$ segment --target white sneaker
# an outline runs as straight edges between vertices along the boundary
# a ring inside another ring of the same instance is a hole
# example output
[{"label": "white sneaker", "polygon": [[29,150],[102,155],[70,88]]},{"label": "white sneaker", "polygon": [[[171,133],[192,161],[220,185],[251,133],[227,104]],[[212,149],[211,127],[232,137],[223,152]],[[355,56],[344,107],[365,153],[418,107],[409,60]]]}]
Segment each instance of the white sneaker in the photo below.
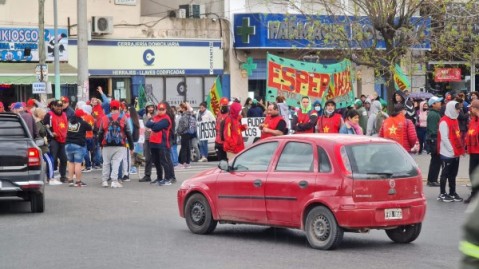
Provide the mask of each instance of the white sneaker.
[{"label": "white sneaker", "polygon": [[192,167],[191,166],[190,164],[185,164],[184,167],[184,169],[188,169]]},{"label": "white sneaker", "polygon": [[62,182],[57,179],[52,179],[49,181],[49,185],[53,186],[58,185],[62,185]]},{"label": "white sneaker", "polygon": [[110,187],[109,186],[107,181],[103,181],[102,183],[102,187],[106,188]]},{"label": "white sneaker", "polygon": [[208,162],[208,159],[206,157],[202,157],[199,161],[200,162]]},{"label": "white sneaker", "polygon": [[114,180],[111,184],[111,188],[123,188],[123,186],[120,182],[116,182]]}]

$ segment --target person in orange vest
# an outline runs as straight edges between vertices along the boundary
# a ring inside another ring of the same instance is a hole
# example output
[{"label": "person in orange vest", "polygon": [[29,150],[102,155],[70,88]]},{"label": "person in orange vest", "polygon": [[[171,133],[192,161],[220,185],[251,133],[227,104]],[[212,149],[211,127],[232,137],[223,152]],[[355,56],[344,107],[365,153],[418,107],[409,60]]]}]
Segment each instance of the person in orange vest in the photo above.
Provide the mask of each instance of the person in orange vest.
[{"label": "person in orange vest", "polygon": [[304,95],[301,100],[301,105],[299,111],[297,111],[293,117],[292,124],[292,128],[297,134],[302,133],[314,133],[316,124],[318,117],[317,112],[312,108],[310,98]]},{"label": "person in orange vest", "polygon": [[469,175],[471,182],[472,187],[471,194],[463,203],[469,203],[476,195],[478,191],[479,187],[479,182],[472,182],[477,178],[479,163],[479,100],[473,100],[469,108],[470,116],[469,128],[466,134],[465,140],[467,148],[467,152],[470,156],[469,161]]},{"label": "person in orange vest", "polygon": [[[67,158],[65,150],[65,146],[68,128],[68,122],[66,114],[63,110],[63,103],[61,100],[57,100],[52,102],[50,106],[51,111],[47,113],[42,121],[47,128],[50,132],[48,137],[49,141],[50,152],[54,161],[54,167],[56,168],[58,163],[57,160],[60,160],[58,167],[60,174],[60,181],[64,183],[68,181],[66,174]],[[53,184],[59,183],[50,181]]]},{"label": "person in orange vest", "polygon": [[343,119],[340,114],[335,112],[336,108],[336,103],[332,100],[328,100],[325,104],[325,108],[322,116],[318,118],[317,125],[317,129],[318,133],[339,133],[339,131],[341,127],[344,123]]},{"label": "person in orange vest", "polygon": [[243,139],[242,135],[242,131],[245,131],[247,127],[246,125],[241,125],[241,118],[240,113],[242,108],[241,103],[233,102],[230,107],[229,115],[225,118],[224,123],[224,131],[223,129],[224,141],[223,148],[227,155],[228,160],[231,160],[234,156],[245,148]]},{"label": "person in orange vest", "polygon": [[[459,111],[463,109],[457,101],[449,101],[446,105],[445,114],[441,119],[439,123],[438,139],[437,141],[439,154],[442,161],[442,171],[440,177],[440,193],[437,199],[444,202],[454,202],[452,201],[460,202],[464,200],[456,193],[456,177],[458,172],[460,156],[466,153],[461,140],[461,134],[458,123]],[[449,183],[449,194],[446,193],[446,179]]]},{"label": "person in orange vest", "polygon": [[387,138],[395,141],[402,145],[406,151],[410,152],[412,147],[416,144],[417,140],[417,136],[416,132],[415,127],[412,121],[406,118],[406,110],[403,104],[399,103],[394,106],[394,111],[391,116],[384,120],[383,124],[379,132],[379,137]]},{"label": "person in orange vest", "polygon": [[267,115],[264,121],[265,122],[258,127],[261,131],[261,135],[260,139],[264,139],[268,137],[282,135],[287,134],[287,130],[286,123],[282,116],[279,113],[279,109],[277,103],[269,103],[267,110]]}]

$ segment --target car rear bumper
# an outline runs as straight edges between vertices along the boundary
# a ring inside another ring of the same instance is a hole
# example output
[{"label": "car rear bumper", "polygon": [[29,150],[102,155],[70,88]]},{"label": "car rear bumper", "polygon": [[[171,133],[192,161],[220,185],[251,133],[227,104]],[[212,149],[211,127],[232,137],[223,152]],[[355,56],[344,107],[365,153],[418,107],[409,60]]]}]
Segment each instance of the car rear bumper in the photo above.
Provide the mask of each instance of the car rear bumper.
[{"label": "car rear bumper", "polygon": [[43,192],[44,190],[45,183],[44,182],[40,180],[20,181],[14,181],[2,180],[0,189],[0,193],[17,192],[25,191],[38,192]]},{"label": "car rear bumper", "polygon": [[[349,205],[345,204],[341,205],[335,213],[335,215],[340,226],[344,228],[360,228],[383,229],[385,228],[411,224],[420,223],[424,220],[426,209],[426,203],[425,199],[417,199],[412,200],[389,202],[380,202],[358,203]],[[401,209],[402,213],[402,219],[386,219],[385,214],[386,209]]]}]

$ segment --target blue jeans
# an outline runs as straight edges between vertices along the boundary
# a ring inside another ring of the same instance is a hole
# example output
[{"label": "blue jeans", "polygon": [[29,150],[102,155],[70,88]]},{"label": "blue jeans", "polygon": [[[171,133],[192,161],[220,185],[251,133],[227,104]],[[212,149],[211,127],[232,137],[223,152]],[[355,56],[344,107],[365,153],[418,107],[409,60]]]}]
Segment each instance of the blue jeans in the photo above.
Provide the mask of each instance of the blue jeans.
[{"label": "blue jeans", "polygon": [[208,141],[206,140],[200,140],[199,143],[199,148],[201,156],[202,157],[203,157],[207,158],[208,156]]},{"label": "blue jeans", "polygon": [[86,147],[71,143],[70,144],[66,144],[65,149],[68,161],[74,163],[82,163],[85,156],[86,148]]},{"label": "blue jeans", "polygon": [[93,151],[93,157],[92,155],[93,161],[93,165],[100,166],[101,166],[103,162],[102,157],[102,153],[100,145],[98,141],[95,141],[95,144],[96,146]]},{"label": "blue jeans", "polygon": [[178,157],[177,144],[173,144],[170,149],[171,153],[171,158],[173,165],[173,166],[177,166],[179,164],[178,161]]}]

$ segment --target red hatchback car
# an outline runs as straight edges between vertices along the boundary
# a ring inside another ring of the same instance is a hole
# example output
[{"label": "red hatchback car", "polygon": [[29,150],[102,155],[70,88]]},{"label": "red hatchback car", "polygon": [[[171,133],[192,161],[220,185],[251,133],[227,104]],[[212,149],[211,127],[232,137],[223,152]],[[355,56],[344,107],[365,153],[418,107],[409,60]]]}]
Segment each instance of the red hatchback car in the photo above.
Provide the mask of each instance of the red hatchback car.
[{"label": "red hatchback car", "polygon": [[338,246],[342,240],[344,232],[363,232],[373,229],[384,229],[388,237],[395,242],[402,243],[412,242],[419,236],[426,209],[421,173],[414,160],[398,143],[385,139],[362,136],[331,134],[312,134],[308,135],[291,135],[275,137],[259,141],[237,155],[229,164],[223,161],[215,168],[203,172],[190,179],[183,182],[177,194],[180,216],[185,218],[188,228],[195,234],[205,234],[213,232],[218,223],[242,223],[301,229],[305,231],[308,241],[313,248],[322,249],[332,249]]}]

